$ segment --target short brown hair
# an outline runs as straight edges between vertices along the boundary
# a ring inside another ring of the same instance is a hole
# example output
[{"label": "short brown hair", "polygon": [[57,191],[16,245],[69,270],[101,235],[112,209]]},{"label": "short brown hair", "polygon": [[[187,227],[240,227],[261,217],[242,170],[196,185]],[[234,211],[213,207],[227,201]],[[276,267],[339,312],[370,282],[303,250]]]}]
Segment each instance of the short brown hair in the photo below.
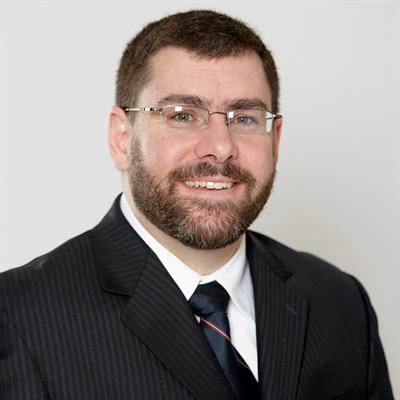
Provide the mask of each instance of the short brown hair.
[{"label": "short brown hair", "polygon": [[250,28],[240,21],[223,14],[208,10],[195,10],[179,13],[168,16],[147,25],[129,42],[123,54],[118,71],[116,87],[116,104],[120,106],[136,106],[138,95],[150,78],[148,65],[152,55],[162,48],[169,46],[179,47],[193,52],[200,57],[213,58],[219,58],[238,55],[251,51],[257,53],[261,59],[270,88],[272,97],[272,112],[278,112],[279,106],[279,78],[274,60],[270,52],[266,47],[260,37]]}]

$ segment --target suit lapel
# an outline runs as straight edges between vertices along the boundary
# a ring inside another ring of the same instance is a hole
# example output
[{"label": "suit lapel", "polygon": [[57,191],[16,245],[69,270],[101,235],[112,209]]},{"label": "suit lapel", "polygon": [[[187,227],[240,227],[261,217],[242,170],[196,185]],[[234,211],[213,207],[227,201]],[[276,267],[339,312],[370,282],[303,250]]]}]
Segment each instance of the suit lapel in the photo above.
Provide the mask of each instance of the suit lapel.
[{"label": "suit lapel", "polygon": [[193,314],[185,298],[152,251],[148,259],[139,283],[122,317],[124,322],[146,345],[176,377],[190,391],[199,399],[232,399],[232,394],[212,351]]},{"label": "suit lapel", "polygon": [[277,398],[295,399],[303,354],[308,314],[308,302],[291,289],[289,283],[292,274],[285,264],[281,262],[269,245],[267,240],[263,244],[253,233],[248,233],[247,254],[251,270],[254,292],[256,315],[257,339],[260,388],[262,392],[262,398],[279,399]]},{"label": "suit lapel", "polygon": [[184,296],[156,256],[130,226],[120,211],[118,197],[109,213],[92,232],[91,239],[100,278],[103,289],[109,292],[131,296],[121,316],[122,322],[126,325],[181,383],[197,399],[202,400],[233,399],[233,395],[226,379]]}]

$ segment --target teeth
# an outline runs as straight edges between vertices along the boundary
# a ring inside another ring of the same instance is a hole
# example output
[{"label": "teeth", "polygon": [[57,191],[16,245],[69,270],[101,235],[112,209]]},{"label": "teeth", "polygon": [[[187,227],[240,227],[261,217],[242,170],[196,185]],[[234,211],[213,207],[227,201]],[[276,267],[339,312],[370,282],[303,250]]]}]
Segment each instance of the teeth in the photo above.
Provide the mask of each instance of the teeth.
[{"label": "teeth", "polygon": [[220,182],[200,181],[185,181],[185,185],[189,187],[193,187],[198,188],[200,187],[215,190],[228,189],[232,188],[233,184],[234,183],[228,182]]}]

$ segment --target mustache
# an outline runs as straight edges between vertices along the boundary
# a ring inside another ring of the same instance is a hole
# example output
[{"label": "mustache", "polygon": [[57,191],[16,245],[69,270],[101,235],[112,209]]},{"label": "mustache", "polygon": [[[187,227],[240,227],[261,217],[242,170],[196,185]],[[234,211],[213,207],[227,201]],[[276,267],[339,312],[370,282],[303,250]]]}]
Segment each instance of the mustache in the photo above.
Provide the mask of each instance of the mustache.
[{"label": "mustache", "polygon": [[255,185],[256,181],[250,172],[245,169],[230,162],[226,162],[219,166],[204,161],[196,164],[187,164],[176,168],[169,173],[168,176],[169,183],[171,184],[178,180],[184,180],[190,178],[196,178],[220,175],[239,182],[245,183],[251,187]]}]

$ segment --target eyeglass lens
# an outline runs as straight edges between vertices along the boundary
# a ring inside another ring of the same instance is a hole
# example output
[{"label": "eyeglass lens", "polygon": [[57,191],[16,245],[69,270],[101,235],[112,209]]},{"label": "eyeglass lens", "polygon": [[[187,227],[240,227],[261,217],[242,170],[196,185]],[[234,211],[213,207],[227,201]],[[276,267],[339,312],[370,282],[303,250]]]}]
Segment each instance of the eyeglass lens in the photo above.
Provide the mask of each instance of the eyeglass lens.
[{"label": "eyeglass lens", "polygon": [[[194,106],[176,105],[162,107],[161,115],[165,126],[173,130],[177,130],[184,129],[193,132],[197,131],[207,125],[210,115],[209,111],[205,108]],[[272,131],[273,121],[273,115],[267,111],[255,109],[246,109],[244,110],[233,110],[228,112],[225,117],[230,128],[231,132],[243,134],[254,134]]]}]

